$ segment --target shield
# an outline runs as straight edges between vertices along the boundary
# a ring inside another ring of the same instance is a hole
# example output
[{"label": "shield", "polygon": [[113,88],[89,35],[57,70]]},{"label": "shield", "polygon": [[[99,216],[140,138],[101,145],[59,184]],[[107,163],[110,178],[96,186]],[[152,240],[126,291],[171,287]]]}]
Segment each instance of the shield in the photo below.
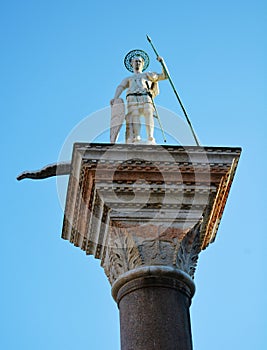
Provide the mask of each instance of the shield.
[{"label": "shield", "polygon": [[119,98],[114,100],[114,102],[111,106],[111,112],[110,131],[110,140],[111,144],[116,142],[123,122],[124,122],[125,118],[125,107],[123,99]]}]

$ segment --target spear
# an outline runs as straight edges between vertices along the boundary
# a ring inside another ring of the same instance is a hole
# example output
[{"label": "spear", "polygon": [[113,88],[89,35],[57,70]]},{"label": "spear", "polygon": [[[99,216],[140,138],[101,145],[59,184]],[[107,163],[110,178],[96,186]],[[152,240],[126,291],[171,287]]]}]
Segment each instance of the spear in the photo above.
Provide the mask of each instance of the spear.
[{"label": "spear", "polygon": [[[162,59],[160,62],[167,77],[170,83],[178,101],[185,116],[188,124],[190,128],[194,138],[197,145],[200,146],[197,137],[195,133],[192,125],[185,109],[179,96],[172,80],[170,76],[169,72],[165,63]],[[151,45],[153,50],[155,53],[158,59],[159,56],[160,57],[157,51],[152,42],[151,38],[147,35],[147,39]]]},{"label": "spear", "polygon": [[157,118],[162,134],[164,142],[166,142],[166,138],[165,135],[161,122],[156,106],[154,100],[152,96],[151,97],[152,102],[155,112],[155,117]]}]

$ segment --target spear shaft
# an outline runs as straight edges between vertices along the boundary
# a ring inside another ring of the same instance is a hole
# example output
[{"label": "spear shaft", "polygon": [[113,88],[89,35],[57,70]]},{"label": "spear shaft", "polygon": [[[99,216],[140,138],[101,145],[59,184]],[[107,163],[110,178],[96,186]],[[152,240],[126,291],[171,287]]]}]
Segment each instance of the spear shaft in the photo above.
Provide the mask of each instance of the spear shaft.
[{"label": "spear shaft", "polygon": [[160,118],[155,104],[153,97],[151,97],[152,102],[155,112],[155,117],[157,118],[162,134],[164,142],[166,142],[166,139],[163,127],[162,126]]},{"label": "spear shaft", "polygon": [[[188,124],[190,128],[194,138],[197,145],[200,146],[197,137],[195,133],[192,125],[186,111],[178,94],[173,82],[171,78],[168,70],[166,65],[164,61],[160,61],[160,62],[169,81],[171,85],[177,99],[186,118]],[[152,42],[151,38],[147,35],[147,39],[151,45],[151,46],[157,57],[160,57],[155,47]]]}]

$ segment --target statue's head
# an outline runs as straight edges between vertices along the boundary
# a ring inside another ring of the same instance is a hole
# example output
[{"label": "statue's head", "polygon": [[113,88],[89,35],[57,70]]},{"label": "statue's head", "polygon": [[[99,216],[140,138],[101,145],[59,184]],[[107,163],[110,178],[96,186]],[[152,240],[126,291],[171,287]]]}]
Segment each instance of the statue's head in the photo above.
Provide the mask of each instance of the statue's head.
[{"label": "statue's head", "polygon": [[141,72],[147,68],[149,64],[149,57],[147,53],[142,50],[136,49],[131,51],[125,56],[124,63],[126,68],[131,72],[137,71]]},{"label": "statue's head", "polygon": [[134,56],[133,58],[132,56],[130,63],[132,67],[134,72],[141,72],[143,71],[144,63],[144,59],[140,56]]}]

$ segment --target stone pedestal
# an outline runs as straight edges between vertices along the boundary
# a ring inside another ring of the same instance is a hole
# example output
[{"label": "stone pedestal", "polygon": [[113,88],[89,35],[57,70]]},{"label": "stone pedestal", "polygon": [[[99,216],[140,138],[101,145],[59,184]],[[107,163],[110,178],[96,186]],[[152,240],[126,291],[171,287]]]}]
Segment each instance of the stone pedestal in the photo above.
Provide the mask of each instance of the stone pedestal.
[{"label": "stone pedestal", "polygon": [[62,237],[83,250],[99,259],[112,286],[112,294],[119,307],[121,324],[121,350],[166,349],[191,350],[192,346],[189,309],[194,290],[193,278],[199,253],[214,241],[235,172],[241,150],[237,148],[164,146],[152,145],[74,144],[71,172],[66,203]]}]

